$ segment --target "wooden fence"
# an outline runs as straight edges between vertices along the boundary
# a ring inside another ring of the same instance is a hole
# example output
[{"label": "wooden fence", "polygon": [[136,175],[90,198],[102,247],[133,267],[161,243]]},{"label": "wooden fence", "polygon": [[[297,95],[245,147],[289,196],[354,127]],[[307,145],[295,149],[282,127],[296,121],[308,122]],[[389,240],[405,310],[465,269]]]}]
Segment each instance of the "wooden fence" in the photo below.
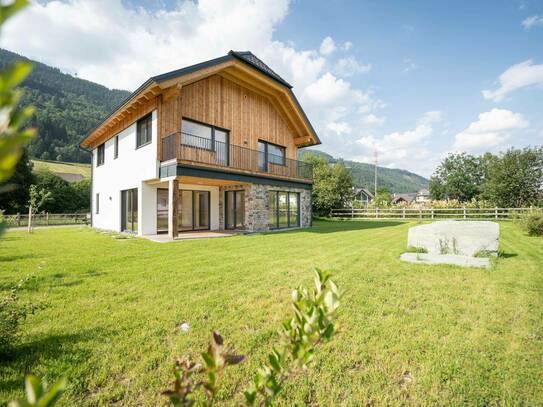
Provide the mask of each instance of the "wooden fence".
[{"label": "wooden fence", "polygon": [[[61,214],[40,213],[32,215],[32,226],[66,225],[85,224],[90,224],[90,214],[84,213]],[[4,220],[8,227],[24,227],[28,226],[28,214],[17,214],[15,215],[4,215]]]},{"label": "wooden fence", "polygon": [[522,214],[528,213],[532,211],[541,211],[541,208],[499,208],[494,208],[367,208],[357,209],[353,208],[333,209],[330,214],[332,218],[371,220],[376,219],[405,220],[422,220],[445,219],[453,219],[460,220],[464,219],[491,220],[510,220],[515,218]]}]

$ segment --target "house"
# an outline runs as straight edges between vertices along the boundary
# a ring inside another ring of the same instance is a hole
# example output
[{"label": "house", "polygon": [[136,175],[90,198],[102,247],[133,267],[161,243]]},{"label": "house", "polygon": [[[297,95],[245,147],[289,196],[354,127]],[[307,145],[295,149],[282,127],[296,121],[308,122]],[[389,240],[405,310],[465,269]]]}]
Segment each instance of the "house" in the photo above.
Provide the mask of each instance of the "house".
[{"label": "house", "polygon": [[430,193],[428,189],[421,189],[417,194],[415,198],[415,202],[420,203],[425,203],[430,201]]},{"label": "house", "polygon": [[415,200],[416,196],[416,194],[412,193],[404,193],[402,194],[394,194],[391,201],[392,204],[410,204]]},{"label": "house", "polygon": [[226,56],[149,78],[81,142],[81,147],[92,152],[92,227],[145,235],[168,233],[171,238],[177,237],[179,232],[206,230],[235,230],[258,231],[311,226],[312,166],[296,160],[298,148],[320,144],[318,137],[292,91],[292,86],[252,53],[230,51]]},{"label": "house", "polygon": [[365,188],[363,188],[353,187],[353,199],[357,201],[361,202],[366,206],[373,200],[374,196],[370,191]]}]

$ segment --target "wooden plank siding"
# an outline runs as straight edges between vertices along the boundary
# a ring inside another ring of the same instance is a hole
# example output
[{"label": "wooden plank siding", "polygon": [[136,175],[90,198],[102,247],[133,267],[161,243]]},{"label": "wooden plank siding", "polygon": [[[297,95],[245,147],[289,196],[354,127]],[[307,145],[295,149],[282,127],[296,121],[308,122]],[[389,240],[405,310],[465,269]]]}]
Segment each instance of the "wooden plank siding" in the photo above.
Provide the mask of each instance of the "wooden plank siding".
[{"label": "wooden plank siding", "polygon": [[293,141],[298,135],[280,112],[277,111],[270,98],[240,85],[218,75],[214,75],[183,87],[179,96],[172,98],[162,105],[162,137],[180,130],[181,122],[181,116],[229,130],[230,134],[230,143],[255,150],[258,148],[257,141],[261,139],[286,147],[286,158],[297,159],[297,148]]}]

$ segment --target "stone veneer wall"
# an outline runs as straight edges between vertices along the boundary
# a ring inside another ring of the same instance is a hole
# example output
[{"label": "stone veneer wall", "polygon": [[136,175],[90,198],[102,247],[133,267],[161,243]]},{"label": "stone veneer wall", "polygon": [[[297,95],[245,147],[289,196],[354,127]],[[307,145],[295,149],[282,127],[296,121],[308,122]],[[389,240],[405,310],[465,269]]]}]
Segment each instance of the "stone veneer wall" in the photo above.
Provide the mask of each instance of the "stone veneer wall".
[{"label": "stone veneer wall", "polygon": [[311,190],[300,188],[279,187],[260,184],[251,184],[249,185],[238,185],[224,186],[219,188],[219,226],[220,230],[224,230],[225,223],[224,214],[224,205],[225,191],[230,190],[245,190],[245,227],[247,231],[253,232],[268,231],[268,191],[275,191],[296,192],[300,193],[300,227],[310,227],[312,222],[311,195]]}]

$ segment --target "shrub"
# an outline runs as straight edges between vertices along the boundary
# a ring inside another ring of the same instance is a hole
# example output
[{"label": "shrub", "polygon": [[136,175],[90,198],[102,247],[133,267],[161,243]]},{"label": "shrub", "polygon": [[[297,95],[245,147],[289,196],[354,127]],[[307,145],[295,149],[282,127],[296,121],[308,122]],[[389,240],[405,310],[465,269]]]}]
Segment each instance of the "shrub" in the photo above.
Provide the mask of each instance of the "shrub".
[{"label": "shrub", "polygon": [[543,236],[543,212],[535,212],[527,215],[523,220],[524,227],[530,236]]},{"label": "shrub", "polygon": [[7,292],[0,294],[0,355],[6,353],[14,344],[18,337],[20,325],[28,315],[34,312],[36,308],[36,306],[28,304],[21,304],[20,302],[18,293],[27,282],[29,281],[30,277],[20,281],[20,282],[6,293]]}]

